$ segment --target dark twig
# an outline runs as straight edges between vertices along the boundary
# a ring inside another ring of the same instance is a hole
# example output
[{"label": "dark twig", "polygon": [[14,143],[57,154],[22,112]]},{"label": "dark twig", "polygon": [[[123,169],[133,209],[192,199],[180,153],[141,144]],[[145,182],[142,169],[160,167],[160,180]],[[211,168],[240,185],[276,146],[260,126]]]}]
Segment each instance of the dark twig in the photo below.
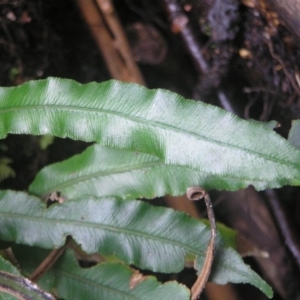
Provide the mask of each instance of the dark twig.
[{"label": "dark twig", "polygon": [[189,20],[180,4],[179,4],[177,0],[164,0],[165,8],[167,12],[172,25],[172,31],[175,33],[179,33],[186,47],[189,51],[195,63],[197,68],[200,73],[206,73],[209,71],[210,67],[208,63],[204,57],[202,51],[201,46],[189,21]]},{"label": "dark twig", "polygon": [[269,88],[263,87],[245,87],[243,90],[243,92],[248,94],[251,93],[259,93],[261,92],[269,94],[278,95],[278,92],[274,90],[270,90]]},{"label": "dark twig", "polygon": [[187,189],[187,198],[192,201],[199,200],[204,198],[207,210],[209,220],[211,229],[211,237],[207,248],[205,260],[200,274],[198,277],[191,290],[192,294],[191,300],[197,300],[203,290],[208,279],[211,271],[211,267],[213,262],[214,257],[215,243],[217,233],[216,228],[216,223],[211,201],[209,196],[207,192],[203,189],[197,186],[194,186]]},{"label": "dark twig", "polygon": [[291,229],[292,228],[290,223],[285,213],[281,203],[275,191],[271,189],[266,189],[265,193],[273,214],[276,219],[276,221],[284,239],[287,246],[294,258],[298,266],[299,269],[300,267],[300,243]]},{"label": "dark twig", "polygon": [[300,88],[298,84],[297,85],[297,80],[287,69],[286,65],[279,55],[276,54],[274,50],[273,45],[271,41],[270,37],[266,37],[265,39],[270,53],[273,58],[278,61],[278,62],[282,68],[282,69],[284,73],[288,79],[294,90],[299,96],[300,94]]},{"label": "dark twig", "polygon": [[237,113],[233,107],[225,92],[222,88],[217,88],[216,93],[215,90],[216,86],[219,80],[218,76],[214,78],[213,74],[216,74],[209,62],[204,58],[203,51],[205,46],[201,45],[199,38],[199,34],[196,34],[194,29],[185,12],[181,6],[178,0],[164,0],[165,9],[171,22],[172,30],[175,33],[179,33],[190,55],[193,59],[195,63],[197,69],[203,76],[212,77],[209,81],[213,81],[211,88],[215,92],[222,107],[229,111],[233,113]]},{"label": "dark twig", "polygon": [[236,110],[233,106],[231,101],[228,98],[226,94],[223,90],[220,89],[217,94],[218,96],[219,102],[222,108],[223,108],[229,112],[233,113],[234,114],[238,114]]}]

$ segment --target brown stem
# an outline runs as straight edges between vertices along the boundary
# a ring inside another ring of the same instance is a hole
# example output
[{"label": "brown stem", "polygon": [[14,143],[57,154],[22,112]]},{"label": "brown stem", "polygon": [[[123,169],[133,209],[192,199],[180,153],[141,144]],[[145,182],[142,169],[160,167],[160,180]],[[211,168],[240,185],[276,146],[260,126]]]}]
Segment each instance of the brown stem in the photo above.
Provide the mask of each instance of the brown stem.
[{"label": "brown stem", "polygon": [[50,253],[44,260],[36,269],[31,275],[29,278],[31,281],[36,282],[51,268],[58,259],[64,252],[68,246],[68,241],[64,246],[58,249],[55,249],[50,252]]},{"label": "brown stem", "polygon": [[125,35],[114,11],[112,4],[108,0],[104,1],[97,1],[100,11],[99,10],[94,0],[77,0],[78,6],[79,6],[86,21],[89,26],[92,33],[97,44],[100,49],[108,67],[111,76],[115,79],[128,82],[134,82],[144,84],[144,81],[140,72],[133,60]]},{"label": "brown stem", "polygon": [[141,73],[137,65],[134,60],[131,49],[128,42],[121,24],[117,16],[114,8],[110,0],[96,0],[99,8],[100,8],[106,23],[114,38],[114,45],[124,62],[124,66],[127,68],[129,75],[130,73],[131,80],[126,80],[128,81],[135,82],[140,84],[145,85],[145,83]]},{"label": "brown stem", "polygon": [[208,245],[205,260],[201,272],[198,277],[191,290],[192,294],[191,300],[197,300],[203,290],[208,279],[210,274],[213,261],[214,257],[215,243],[217,233],[216,228],[216,223],[211,201],[209,196],[207,192],[203,189],[199,187],[195,186],[196,187],[190,187],[187,191],[187,195],[188,199],[193,201],[198,200],[204,198],[207,210],[209,220],[211,229],[211,236]]}]

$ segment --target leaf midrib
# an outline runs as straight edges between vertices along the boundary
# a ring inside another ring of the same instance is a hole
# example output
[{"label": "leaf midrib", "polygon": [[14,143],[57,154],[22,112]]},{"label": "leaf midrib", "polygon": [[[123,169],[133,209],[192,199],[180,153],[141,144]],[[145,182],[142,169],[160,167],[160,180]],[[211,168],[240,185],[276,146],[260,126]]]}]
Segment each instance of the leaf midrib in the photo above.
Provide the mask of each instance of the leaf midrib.
[{"label": "leaf midrib", "polygon": [[[76,177],[76,178],[65,181],[61,184],[55,185],[52,188],[42,192],[40,195],[46,195],[54,191],[60,191],[73,185],[83,183],[89,180],[96,179],[103,176],[116,174],[120,174],[137,170],[141,170],[146,169],[160,167],[172,168],[173,167],[181,169],[181,168],[185,169],[188,167],[177,165],[167,165],[162,161],[156,160],[158,161],[143,164],[131,165],[131,168],[126,167],[122,168],[112,169],[94,172],[80,176]],[[230,179],[238,181],[238,180],[249,181],[249,178],[236,177],[227,175],[224,175],[225,178],[230,178]],[[269,182],[268,179],[251,179],[251,182]],[[202,170],[201,171],[192,169],[192,171],[200,172],[204,173],[208,175],[216,175],[211,172],[209,172]]]},{"label": "leaf midrib", "polygon": [[157,121],[155,122],[126,114],[120,112],[103,109],[97,108],[86,108],[78,106],[68,105],[61,105],[45,104],[44,106],[38,105],[30,105],[19,107],[12,107],[0,110],[0,114],[11,111],[20,110],[40,109],[42,110],[49,109],[58,110],[56,109],[62,110],[85,111],[93,113],[97,113],[108,114],[118,116],[138,123],[142,123],[153,127],[157,127],[163,130],[168,130],[175,132],[180,132],[185,135],[192,136],[199,140],[204,140],[208,142],[229,148],[234,148],[265,159],[277,163],[281,164],[288,165],[295,167],[295,164],[289,161],[280,159],[276,159],[265,154],[246,148],[235,145],[230,144],[209,138],[200,134],[197,134],[193,132],[189,132],[178,127],[173,126],[169,124],[162,123]]},{"label": "leaf midrib", "polygon": [[[80,273],[78,276],[77,272],[79,272],[76,270],[72,273],[65,270],[64,269],[61,265],[56,264],[51,268],[55,270],[54,271],[62,274],[62,276],[68,277],[72,279],[76,282],[78,281],[81,282],[86,285],[93,286],[99,289],[99,287],[109,290],[110,290],[114,293],[123,294],[128,295],[131,299],[135,300],[139,300],[139,298],[137,298],[131,295],[129,295],[125,292],[120,291],[104,285],[102,283],[98,283],[91,279],[90,280],[83,277],[80,277]],[[32,270],[36,270],[36,261],[30,260],[32,259],[27,259],[27,264],[29,264]],[[83,268],[82,271],[84,270]]]},{"label": "leaf midrib", "polygon": [[58,268],[59,267],[53,267],[57,270],[55,271],[58,272],[62,274],[64,276],[71,278],[75,281],[75,284],[78,281],[83,283],[83,284],[96,287],[98,290],[100,285],[103,289],[106,289],[112,292],[112,293],[124,295],[128,296],[129,299],[137,300],[141,300],[140,299],[125,292],[114,289],[111,287],[100,283],[96,283],[92,280],[88,280],[76,274],[77,276],[74,275],[63,270]]},{"label": "leaf midrib", "polygon": [[136,170],[140,170],[146,168],[156,167],[160,165],[164,165],[164,162],[158,160],[154,162],[149,162],[142,164],[131,165],[130,168],[128,166],[120,168],[116,168],[107,170],[102,170],[95,172],[83,175],[66,181],[61,184],[55,186],[51,189],[45,191],[43,194],[47,194],[53,192],[54,190],[57,191],[63,190],[63,189],[68,187],[77,183],[81,183],[89,180],[90,179],[94,179],[98,177],[115,174],[119,174]]},{"label": "leaf midrib", "polygon": [[[204,256],[206,252],[200,251],[202,252],[197,252],[197,250],[179,242],[176,242],[167,238],[158,237],[153,235],[141,233],[140,231],[130,229],[124,229],[124,227],[115,227],[111,225],[96,224],[89,222],[85,222],[77,220],[57,219],[52,219],[46,218],[42,216],[27,216],[23,214],[17,213],[2,212],[0,212],[0,216],[7,216],[10,218],[19,220],[20,218],[34,222],[45,223],[45,219],[49,223],[53,223],[57,225],[58,222],[62,223],[66,225],[71,225],[79,227],[88,227],[87,225],[93,229],[96,229],[105,231],[105,230],[122,234],[121,233],[138,237],[143,238],[147,240],[151,240],[156,241],[167,244],[168,243],[173,246],[175,246],[184,249],[186,249],[190,252],[186,252],[196,255],[200,255]],[[59,203],[54,205],[60,205]],[[77,238],[74,235],[73,238]],[[203,231],[205,227],[201,230]]]}]

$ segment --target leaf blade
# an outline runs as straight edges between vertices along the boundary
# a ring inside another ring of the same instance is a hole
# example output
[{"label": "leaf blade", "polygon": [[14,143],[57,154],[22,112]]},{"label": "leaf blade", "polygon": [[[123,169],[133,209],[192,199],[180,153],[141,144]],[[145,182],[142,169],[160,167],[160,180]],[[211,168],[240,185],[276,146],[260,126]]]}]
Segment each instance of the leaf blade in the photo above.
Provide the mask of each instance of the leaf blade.
[{"label": "leaf blade", "polygon": [[[167,194],[176,196],[185,194],[188,187],[194,185],[198,185],[207,190],[212,189],[219,185],[228,190],[239,189],[239,179],[232,177],[225,180],[220,176],[202,172],[185,167],[164,164],[159,158],[149,154],[121,149],[108,148],[98,144],[94,144],[81,153],[66,160],[46,167],[41,170],[29,187],[29,192],[37,196],[42,197],[46,196],[54,191],[60,191],[64,197],[68,199],[88,195],[97,197],[110,196],[116,196],[122,198],[153,198],[166,195]],[[247,184],[251,184],[250,180]]]},{"label": "leaf blade", "polygon": [[[261,123],[254,121],[245,121],[216,107],[193,101],[187,100],[171,92],[160,90],[148,90],[140,86],[112,81],[100,84],[92,83],[83,85],[67,80],[50,78],[50,79],[27,83],[17,88],[1,88],[0,93],[0,138],[10,133],[45,134],[89,141],[94,141],[110,147],[143,152],[159,157],[165,164],[181,166],[222,177],[224,181],[215,183],[215,188],[228,189],[229,183],[225,181],[227,177],[236,177],[240,178],[234,189],[242,188],[252,184],[258,189],[281,186],[285,184],[300,185],[299,153],[288,143]],[[270,143],[273,147],[264,147]]]},{"label": "leaf blade", "polygon": [[[81,245],[82,249],[89,253],[100,252],[106,255],[114,254],[127,263],[134,264],[140,268],[163,272],[178,272],[184,267],[185,257],[188,253],[204,258],[207,244],[210,237],[210,231],[205,225],[183,213],[177,212],[167,208],[154,207],[142,202],[109,198],[99,199],[82,199],[70,200],[58,205],[54,205],[47,209],[38,199],[20,192],[2,191],[0,195],[0,238],[7,240],[14,240],[19,243],[47,248],[55,248],[63,246],[66,236],[70,235]],[[242,280],[255,285],[269,295],[266,285],[257,280],[257,276],[246,272]],[[224,272],[233,267],[225,261],[214,261]],[[223,244],[220,239],[217,244],[217,248],[224,248]],[[232,250],[225,248],[225,253]],[[211,279],[218,275],[219,270]],[[239,256],[234,252],[234,258]],[[201,268],[200,262],[197,267]]]},{"label": "leaf blade", "polygon": [[[222,182],[222,178],[218,176],[203,173],[189,168],[178,166],[166,165],[157,157],[144,153],[133,152],[128,150],[108,148],[98,144],[94,144],[88,148],[82,153],[64,161],[47,166],[40,171],[29,187],[29,192],[39,197],[43,197],[54,191],[59,191],[68,199],[87,195],[99,197],[108,196],[116,196],[122,198],[154,198],[168,194],[173,195],[181,195],[185,193],[187,188],[192,185],[199,185],[207,190],[214,187],[216,181]],[[237,182],[237,178],[228,179],[228,189],[236,187]]]},{"label": "leaf blade", "polygon": [[52,295],[41,290],[36,284],[21,276],[18,270],[1,256],[0,257],[0,299],[6,300],[21,299],[44,300],[54,300],[54,297]]},{"label": "leaf blade", "polygon": [[[68,299],[83,299],[112,299],[129,300],[164,299],[188,300],[190,295],[189,291],[186,287],[175,282],[171,282],[164,284],[159,283],[154,277],[145,277],[141,279],[144,281],[131,288],[130,285],[131,278],[135,275],[132,269],[120,263],[114,263],[104,262],[93,267],[85,269],[81,269],[70,250],[65,253],[43,277],[39,282],[46,290],[50,291],[54,290],[59,298]],[[16,255],[21,264],[22,268],[30,272],[36,267],[36,256],[46,257],[47,252],[37,248],[31,248],[22,246],[16,249]]]}]

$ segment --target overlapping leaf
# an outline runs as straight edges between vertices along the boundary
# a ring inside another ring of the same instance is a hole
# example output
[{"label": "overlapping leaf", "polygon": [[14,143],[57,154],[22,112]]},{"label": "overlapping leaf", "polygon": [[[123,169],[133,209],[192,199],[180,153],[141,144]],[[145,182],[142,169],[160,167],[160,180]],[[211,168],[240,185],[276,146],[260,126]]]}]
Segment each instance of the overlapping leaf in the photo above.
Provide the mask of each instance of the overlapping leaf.
[{"label": "overlapping leaf", "polygon": [[[252,185],[259,189],[281,186],[285,184],[296,185],[300,184],[300,152],[262,123],[242,120],[218,108],[198,102],[185,100],[176,94],[162,90],[149,90],[137,85],[111,81],[99,84],[95,83],[84,85],[68,80],[50,78],[50,79],[27,83],[16,88],[0,88],[0,137],[4,137],[9,133],[21,133],[57,136],[96,142],[112,147],[147,153],[158,157],[165,165],[184,166],[208,174],[216,175],[219,180],[214,181],[214,188],[232,190]],[[232,186],[232,178],[237,182]]]},{"label": "overlapping leaf", "polygon": [[48,166],[41,170],[29,188],[29,193],[39,196],[45,196],[52,192],[57,191],[61,192],[63,196],[69,199],[86,195],[101,197],[104,196],[116,196],[122,198],[139,198],[141,197],[150,199],[168,194],[173,195],[181,195],[185,193],[187,188],[192,185],[196,185],[200,182],[202,187],[208,190],[215,187],[216,181],[224,186],[230,182],[228,189],[239,185],[238,180],[233,178],[228,178],[225,180],[219,176],[205,173],[185,167],[170,165],[166,165],[158,158],[152,155],[120,149],[115,149],[104,147],[98,144],[94,144],[87,149],[82,153],[62,162]]},{"label": "overlapping leaf", "polygon": [[54,300],[53,296],[41,290],[36,284],[21,276],[18,270],[1,256],[0,257],[0,299],[3,300],[29,299],[36,300]]},{"label": "overlapping leaf", "polygon": [[[186,300],[190,299],[190,292],[185,286],[174,282],[170,282],[163,284],[159,283],[154,277],[143,277],[140,273],[138,274],[128,267],[119,263],[103,263],[87,269],[80,268],[72,253],[67,251],[43,278],[38,282],[42,287],[50,292],[54,291],[58,297],[68,300],[102,299],[109,300],[130,300],[167,299]],[[37,262],[42,257],[46,257],[47,253],[41,249],[25,247],[18,247],[16,254],[17,258],[21,265],[22,269],[31,272],[37,267]]]},{"label": "overlapping leaf", "polygon": [[[141,268],[161,272],[178,272],[184,267],[185,255],[190,254],[196,255],[198,268],[201,269],[201,261],[205,255],[207,244],[210,236],[210,232],[205,225],[183,213],[177,212],[170,209],[154,207],[142,202],[134,200],[128,200],[124,201],[112,198],[95,199],[91,198],[70,200],[58,205],[54,205],[47,209],[39,199],[21,192],[3,191],[0,195],[0,239],[11,240],[21,243],[49,248],[56,248],[63,245],[66,237],[70,235],[81,245],[82,249],[89,253],[99,251],[104,254],[112,254],[116,255],[128,264],[133,264]],[[227,280],[234,282],[248,282],[258,287],[270,296],[271,292],[267,284],[248,268],[233,250],[224,248],[219,239],[218,248],[222,250],[222,259],[215,260],[216,267],[211,275],[211,280],[223,282]],[[227,277],[218,278],[219,272],[228,273]],[[234,257],[235,265],[231,264]]]},{"label": "overlapping leaf", "polygon": [[[0,271],[4,272],[3,271],[13,275],[18,276],[20,275],[19,271],[10,263],[1,256],[0,257]],[[6,293],[3,292],[2,294],[0,291],[0,299],[3,300],[15,300],[16,298],[10,294]],[[7,282],[5,282],[5,278],[1,278],[1,275],[0,277],[0,285]],[[13,287],[15,285],[14,281],[13,283]]]}]

